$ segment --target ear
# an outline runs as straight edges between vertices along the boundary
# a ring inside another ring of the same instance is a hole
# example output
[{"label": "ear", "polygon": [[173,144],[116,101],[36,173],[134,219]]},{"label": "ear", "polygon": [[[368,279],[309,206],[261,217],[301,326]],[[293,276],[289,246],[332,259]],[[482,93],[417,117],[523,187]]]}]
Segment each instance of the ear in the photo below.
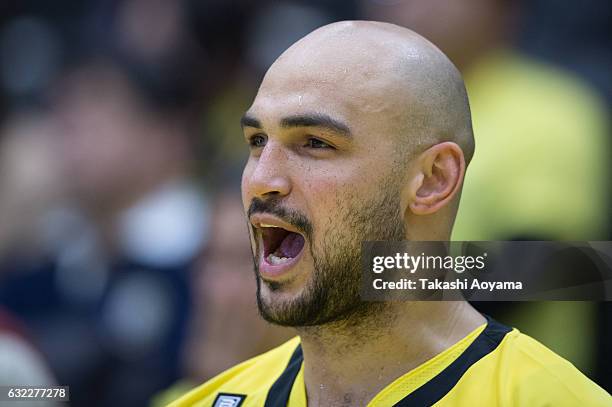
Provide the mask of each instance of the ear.
[{"label": "ear", "polygon": [[416,160],[416,173],[412,180],[409,193],[410,199],[409,208],[415,215],[426,215],[434,213],[450,203],[460,189],[465,172],[465,159],[462,149],[454,142],[444,142],[435,145],[422,153]]}]

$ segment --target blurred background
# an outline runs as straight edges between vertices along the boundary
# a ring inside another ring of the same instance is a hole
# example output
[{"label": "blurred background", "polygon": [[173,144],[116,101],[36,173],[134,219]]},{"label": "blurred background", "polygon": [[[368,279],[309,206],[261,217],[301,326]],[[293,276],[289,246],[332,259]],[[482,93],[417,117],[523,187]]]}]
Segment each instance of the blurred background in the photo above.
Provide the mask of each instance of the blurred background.
[{"label": "blurred background", "polygon": [[[223,1],[134,0],[44,1],[26,0],[0,3],[0,385],[69,384],[72,406],[158,406],[236,363],[279,344],[293,334],[258,320],[250,254],[238,183],[246,153],[238,120],[250,103],[267,68],[286,47],[318,26],[342,19],[369,19],[393,22],[415,30],[439,46],[461,70],[465,78],[473,112],[477,151],[468,172],[454,235],[455,240],[611,240],[611,143],[610,116],[612,101],[612,3],[608,1],[498,0]],[[479,309],[533,336],[567,358],[608,391],[612,391],[612,311],[610,303],[546,302],[475,304]]]}]

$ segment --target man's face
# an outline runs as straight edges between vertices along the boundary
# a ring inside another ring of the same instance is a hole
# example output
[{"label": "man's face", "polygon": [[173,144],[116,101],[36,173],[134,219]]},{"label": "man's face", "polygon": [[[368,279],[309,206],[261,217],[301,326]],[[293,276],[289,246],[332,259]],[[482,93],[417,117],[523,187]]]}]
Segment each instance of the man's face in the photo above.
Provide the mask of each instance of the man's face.
[{"label": "man's face", "polygon": [[400,196],[403,164],[398,163],[397,140],[389,134],[396,130],[392,124],[394,115],[389,101],[392,97],[376,79],[365,85],[368,69],[341,69],[338,65],[312,64],[294,55],[294,60],[277,62],[268,73],[253,104],[243,119],[244,135],[250,149],[250,156],[243,172],[242,187],[243,203],[248,216],[258,289],[258,304],[264,319],[283,325],[298,326],[317,325],[345,319],[357,313],[367,312],[373,305],[359,300],[361,242],[367,240],[402,240],[406,237]]}]

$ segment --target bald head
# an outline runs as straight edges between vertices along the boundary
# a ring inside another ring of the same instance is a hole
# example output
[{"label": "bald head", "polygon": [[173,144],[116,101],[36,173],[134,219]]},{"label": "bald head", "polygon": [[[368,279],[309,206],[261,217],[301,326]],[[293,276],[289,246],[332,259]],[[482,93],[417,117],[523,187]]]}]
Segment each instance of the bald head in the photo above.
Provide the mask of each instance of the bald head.
[{"label": "bald head", "polygon": [[457,143],[463,151],[467,163],[471,159],[474,148],[469,106],[464,84],[458,71],[451,61],[433,44],[411,30],[388,23],[365,21],[346,21],[327,25],[312,32],[294,44],[281,55],[269,69],[261,85],[258,97],[273,98],[279,93],[293,92],[300,102],[307,97],[320,98],[320,102],[327,106],[325,98],[333,97],[343,107],[337,113],[354,123],[362,124],[377,136],[383,136],[398,143],[398,151],[414,154],[441,142],[450,141]]},{"label": "bald head", "polygon": [[[243,132],[250,149],[242,180],[243,202],[251,224],[251,240],[258,278],[258,302],[262,315],[270,321],[293,326],[319,325],[377,312],[359,298],[362,241],[449,240],[458,204],[465,168],[473,149],[469,108],[463,83],[453,64],[429,42],[411,31],[389,24],[359,21],[335,23],[316,30],[285,51],[269,69],[254,101],[242,120]],[[279,259],[272,248],[278,245],[269,228],[283,228],[299,234]]]}]

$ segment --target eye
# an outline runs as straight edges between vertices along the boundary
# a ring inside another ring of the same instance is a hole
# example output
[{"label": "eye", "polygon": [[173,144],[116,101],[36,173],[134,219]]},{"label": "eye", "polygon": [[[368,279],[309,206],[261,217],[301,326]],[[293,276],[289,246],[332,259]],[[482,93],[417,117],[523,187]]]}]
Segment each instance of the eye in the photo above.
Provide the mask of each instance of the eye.
[{"label": "eye", "polygon": [[335,149],[332,146],[316,138],[309,138],[306,144],[306,147],[316,149]]},{"label": "eye", "polygon": [[267,141],[266,137],[262,134],[256,134],[252,136],[250,136],[248,141],[250,146],[254,148],[260,148],[265,146]]}]

